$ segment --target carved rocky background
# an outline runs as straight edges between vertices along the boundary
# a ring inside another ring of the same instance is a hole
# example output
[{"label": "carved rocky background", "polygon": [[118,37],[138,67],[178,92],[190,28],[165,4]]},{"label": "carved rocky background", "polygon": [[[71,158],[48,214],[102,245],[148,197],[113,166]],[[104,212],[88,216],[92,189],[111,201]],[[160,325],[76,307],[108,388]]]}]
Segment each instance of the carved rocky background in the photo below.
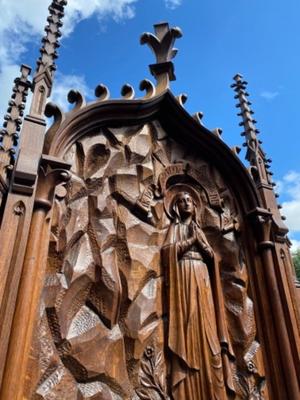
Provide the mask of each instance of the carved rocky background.
[{"label": "carved rocky background", "polygon": [[72,178],[65,189],[60,188],[54,207],[47,273],[32,355],[32,367],[28,375],[31,382],[37,381],[33,399],[108,399],[168,399],[167,386],[168,356],[165,345],[165,331],[167,315],[163,272],[161,268],[160,253],[170,221],[164,209],[164,201],[160,178],[171,165],[183,165],[183,170],[194,169],[198,182],[189,175],[189,182],[200,194],[202,203],[200,220],[208,239],[219,259],[229,333],[235,358],[231,360],[237,397],[241,399],[263,399],[264,375],[256,332],[253,305],[248,293],[248,276],[240,240],[238,214],[231,194],[218,172],[195,152],[189,151],[168,137],[158,122],[141,126],[118,128],[103,128],[86,136],[74,144],[65,155],[65,160],[72,164]]}]

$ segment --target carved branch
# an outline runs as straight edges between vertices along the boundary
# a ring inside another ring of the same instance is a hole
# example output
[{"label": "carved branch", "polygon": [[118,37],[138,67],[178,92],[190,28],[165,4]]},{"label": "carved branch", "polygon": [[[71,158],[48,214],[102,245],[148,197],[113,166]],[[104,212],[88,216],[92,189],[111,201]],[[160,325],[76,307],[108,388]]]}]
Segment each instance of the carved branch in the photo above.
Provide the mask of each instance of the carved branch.
[{"label": "carved branch", "polygon": [[152,399],[156,398],[150,394],[154,391],[158,395],[161,400],[169,400],[166,390],[164,379],[163,364],[162,352],[156,353],[154,348],[148,345],[144,352],[144,355],[141,361],[140,372],[139,377],[140,383],[140,387],[135,391],[140,399]]}]

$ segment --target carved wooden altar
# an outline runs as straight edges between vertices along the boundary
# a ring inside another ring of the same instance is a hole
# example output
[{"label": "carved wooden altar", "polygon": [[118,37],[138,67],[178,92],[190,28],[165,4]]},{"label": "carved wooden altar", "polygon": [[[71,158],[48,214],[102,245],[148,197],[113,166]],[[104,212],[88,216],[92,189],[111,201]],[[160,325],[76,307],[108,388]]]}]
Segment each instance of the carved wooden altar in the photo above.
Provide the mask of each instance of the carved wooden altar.
[{"label": "carved wooden altar", "polygon": [[[280,215],[269,168],[270,162],[259,143],[245,82],[240,75],[235,75],[233,87],[238,101],[247,150],[248,170],[239,159],[237,148],[231,149],[222,141],[219,129],[211,131],[203,125],[201,112],[191,117],[184,108],[185,95],[174,96],[168,86],[175,78],[172,60],[176,53],[173,44],[182,35],[179,28],[171,28],[165,23],[155,25],[155,34],[142,34],[141,43],[150,45],[157,59],[149,68],[157,84],[144,79],[139,87],[146,93],[139,99],[130,85],[123,85],[121,99],[111,99],[107,88],[102,84],[95,89],[96,100],[88,104],[79,92],[71,89],[68,98],[74,109],[65,113],[54,104],[46,102],[52,87],[54,65],[65,1],[53,0],[40,58],[32,84],[28,79],[30,69],[23,65],[21,77],[17,79],[2,134],[1,161],[1,181],[0,336],[1,399],[96,399],[111,400],[290,399],[299,400],[299,304],[286,229]],[[24,118],[18,155],[14,155],[28,88],[34,92],[29,115]],[[55,120],[46,133],[44,113]]]}]

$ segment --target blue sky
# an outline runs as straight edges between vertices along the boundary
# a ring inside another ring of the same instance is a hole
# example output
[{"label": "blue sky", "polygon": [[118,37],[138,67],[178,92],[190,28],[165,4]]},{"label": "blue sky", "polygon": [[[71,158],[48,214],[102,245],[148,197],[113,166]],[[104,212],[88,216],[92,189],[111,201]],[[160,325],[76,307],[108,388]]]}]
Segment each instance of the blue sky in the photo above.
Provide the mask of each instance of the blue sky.
[{"label": "blue sky", "polygon": [[[57,77],[52,99],[66,106],[65,100],[68,89],[78,88],[84,91],[89,98],[93,98],[93,92],[96,85],[102,82],[108,86],[113,97],[119,97],[123,83],[130,83],[135,87],[137,95],[139,82],[145,78],[150,78],[147,66],[155,60],[147,46],[139,46],[140,33],[153,30],[152,24],[167,20],[171,26],[180,26],[184,36],[175,43],[179,51],[174,61],[177,80],[172,85],[174,94],[187,93],[188,97],[186,107],[190,112],[203,111],[205,116],[203,122],[209,128],[222,127],[224,140],[230,145],[242,144],[235,105],[234,94],[230,88],[234,74],[240,72],[249,83],[248,88],[266,153],[274,160],[272,170],[278,183],[285,214],[291,231],[290,238],[300,243],[300,180],[298,110],[299,104],[297,99],[300,88],[300,26],[299,22],[300,6],[299,0],[169,0],[69,0],[66,12],[64,35],[59,53]],[[48,11],[49,0],[0,0],[1,11],[0,20],[0,86],[1,93],[0,112],[3,116],[11,90],[13,78],[18,75],[18,65],[23,62],[34,67]]]}]

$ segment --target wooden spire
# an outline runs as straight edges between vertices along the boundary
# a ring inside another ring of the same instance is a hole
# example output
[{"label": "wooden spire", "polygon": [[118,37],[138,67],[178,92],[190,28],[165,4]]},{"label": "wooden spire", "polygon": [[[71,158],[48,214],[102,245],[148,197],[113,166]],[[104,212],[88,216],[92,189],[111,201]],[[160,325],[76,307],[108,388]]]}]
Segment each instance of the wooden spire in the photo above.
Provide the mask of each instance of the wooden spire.
[{"label": "wooden spire", "polygon": [[16,78],[14,81],[15,84],[13,88],[11,97],[7,111],[7,113],[4,117],[3,129],[0,132],[0,177],[2,178],[2,182],[6,184],[9,172],[12,169],[15,162],[15,147],[17,146],[19,137],[19,132],[21,128],[22,120],[29,88],[31,84],[28,78],[31,71],[31,68],[23,64],[20,69],[21,73],[20,77]]},{"label": "wooden spire", "polygon": [[[49,10],[48,23],[45,29],[46,34],[42,41],[42,45],[36,71],[33,80],[32,89],[33,95],[29,114],[24,117],[20,137],[19,152],[7,190],[6,200],[1,222],[0,239],[1,246],[0,269],[0,385],[0,399],[23,399],[23,390],[26,383],[26,362],[31,349],[26,345],[32,336],[34,327],[31,323],[31,317],[22,311],[18,314],[16,310],[26,303],[26,310],[30,313],[32,302],[23,301],[23,290],[29,277],[31,286],[27,293],[36,294],[38,278],[36,272],[40,273],[39,267],[32,274],[26,266],[26,255],[29,247],[34,251],[37,260],[41,241],[40,237],[37,247],[28,245],[33,227],[42,227],[47,215],[47,195],[52,196],[61,172],[66,177],[61,169],[68,169],[69,165],[54,157],[47,157],[42,155],[45,136],[46,123],[44,117],[45,104],[51,92],[55,68],[56,50],[59,45],[58,40],[61,35],[60,31],[66,0],[52,0]],[[11,114],[17,128],[21,122],[20,118],[15,120],[16,112],[21,119],[22,107],[12,106]],[[39,201],[38,179],[44,182],[48,182],[42,195],[46,200]],[[29,72],[25,67],[24,74],[24,83]],[[13,125],[9,128],[7,123],[7,131],[14,132]],[[17,337],[18,347],[14,343],[13,336]],[[35,215],[41,215],[39,221],[35,220]],[[21,354],[16,353],[17,348],[21,349]],[[16,356],[18,360],[18,366],[14,361]],[[17,328],[21,322],[22,328]],[[13,395],[11,388],[15,388]]]},{"label": "wooden spire", "polygon": [[53,0],[49,8],[49,15],[47,19],[48,23],[45,29],[46,33],[42,40],[42,46],[40,49],[40,56],[37,62],[36,72],[33,81],[33,95],[30,113],[32,115],[39,116],[43,115],[47,98],[50,96],[53,82],[54,72],[56,69],[55,61],[58,56],[56,49],[60,46],[59,39],[61,36],[62,19],[64,16],[64,8],[67,4],[67,0]]},{"label": "wooden spire", "polygon": [[241,117],[242,120],[239,125],[243,127],[244,131],[240,134],[245,137],[245,141],[244,146],[247,148],[246,157],[250,164],[250,172],[263,201],[265,208],[273,214],[273,219],[276,224],[279,231],[283,236],[287,233],[287,229],[281,220],[285,217],[281,217],[276,199],[278,196],[274,191],[275,184],[272,179],[273,174],[270,170],[270,164],[272,160],[268,158],[262,147],[262,143],[258,138],[259,131],[256,127],[257,122],[253,117],[254,112],[252,111],[250,107],[252,103],[248,100],[249,94],[246,89],[248,84],[240,74],[236,74],[233,78],[235,82],[231,86],[236,93],[235,98],[239,101],[235,106],[241,110],[237,115]]}]

